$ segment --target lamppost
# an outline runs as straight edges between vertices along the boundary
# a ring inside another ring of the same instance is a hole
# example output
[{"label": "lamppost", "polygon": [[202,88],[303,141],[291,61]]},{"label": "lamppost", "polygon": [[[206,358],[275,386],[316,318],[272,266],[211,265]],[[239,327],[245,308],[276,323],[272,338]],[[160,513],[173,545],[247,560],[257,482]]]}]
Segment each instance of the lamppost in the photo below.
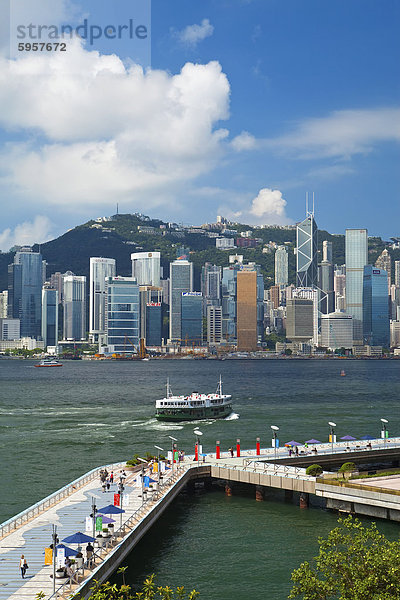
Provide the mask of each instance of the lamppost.
[{"label": "lamppost", "polygon": [[197,450],[198,464],[200,461],[200,450],[202,450],[202,448],[200,444],[200,438],[203,434],[202,432],[197,429],[195,429],[193,433],[197,438]]},{"label": "lamppost", "polygon": [[91,507],[92,511],[90,516],[92,517],[92,533],[93,538],[95,538],[96,526],[96,514],[97,512],[96,501],[99,497],[95,495],[91,495]]},{"label": "lamppost", "polygon": [[142,506],[144,502],[144,464],[147,464],[147,461],[139,457],[136,459],[141,462],[141,482],[142,500]]},{"label": "lamppost", "polygon": [[158,489],[160,485],[160,462],[159,458],[160,454],[160,451],[164,451],[164,449],[156,445],[154,447],[158,450],[157,457],[157,462],[158,480]]},{"label": "lamppost", "polygon": [[169,435],[168,437],[171,439],[171,443],[172,457],[172,474],[174,470],[174,450],[175,442],[179,441],[178,440],[172,436]]},{"label": "lamppost", "polygon": [[276,457],[277,451],[277,431],[279,431],[279,427],[274,425],[273,425],[269,427],[271,427],[273,435],[272,444],[274,448],[274,459],[276,462],[277,455]]},{"label": "lamppost", "polygon": [[337,426],[336,423],[332,422],[328,422],[328,424],[330,427],[330,432],[331,450],[333,454],[333,445],[336,440],[335,437],[335,427]]},{"label": "lamppost", "polygon": [[386,446],[386,439],[388,434],[386,425],[388,424],[388,420],[383,418],[380,419],[380,420],[382,424],[381,437],[382,438],[384,439],[384,446]]},{"label": "lamppost", "polygon": [[53,577],[53,595],[55,595],[55,591],[56,583],[55,581],[56,577],[55,578],[56,570],[56,559],[57,547],[59,540],[57,534],[57,526],[61,526],[62,525],[57,525],[51,522],[52,526],[52,555]]}]

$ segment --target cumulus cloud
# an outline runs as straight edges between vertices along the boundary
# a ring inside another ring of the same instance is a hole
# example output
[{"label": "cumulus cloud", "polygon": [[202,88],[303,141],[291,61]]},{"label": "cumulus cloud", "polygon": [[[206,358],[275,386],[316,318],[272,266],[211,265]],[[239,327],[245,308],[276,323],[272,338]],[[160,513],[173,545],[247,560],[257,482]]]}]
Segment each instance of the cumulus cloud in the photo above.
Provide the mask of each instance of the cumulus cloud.
[{"label": "cumulus cloud", "polygon": [[229,83],[218,62],[214,61],[204,65],[188,63],[175,75],[162,71],[145,71],[137,65],[126,66],[116,55],[105,56],[85,50],[77,39],[68,49],[68,57],[31,55],[10,63],[0,59],[0,124],[7,129],[29,134],[30,142],[10,142],[2,156],[7,184],[16,189],[26,198],[40,198],[41,202],[51,204],[66,204],[72,209],[83,204],[108,204],[125,199],[146,201],[147,208],[161,204],[164,192],[211,170],[222,155],[228,132],[214,125],[229,116]]},{"label": "cumulus cloud", "polygon": [[256,197],[251,200],[237,198],[236,204],[240,203],[240,208],[234,211],[226,206],[219,208],[219,213],[232,219],[245,223],[254,225],[271,224],[283,225],[292,223],[292,221],[286,214],[286,208],[287,202],[283,197],[281,191],[268,188],[262,188]]},{"label": "cumulus cloud", "polygon": [[252,150],[258,147],[259,143],[256,138],[247,131],[243,131],[237,136],[232,139],[231,144],[232,148],[237,152],[249,150]]},{"label": "cumulus cloud", "polygon": [[53,226],[50,220],[45,216],[39,215],[31,222],[27,221],[17,225],[14,229],[8,228],[0,232],[0,249],[3,251],[7,251],[15,245],[32,245],[36,243],[43,243],[51,239]]},{"label": "cumulus cloud", "polygon": [[201,22],[201,24],[196,24],[190,25],[180,31],[174,32],[174,35],[178,38],[180,42],[193,48],[197,46],[199,42],[204,40],[204,39],[213,35],[214,29],[209,20],[205,18]]}]

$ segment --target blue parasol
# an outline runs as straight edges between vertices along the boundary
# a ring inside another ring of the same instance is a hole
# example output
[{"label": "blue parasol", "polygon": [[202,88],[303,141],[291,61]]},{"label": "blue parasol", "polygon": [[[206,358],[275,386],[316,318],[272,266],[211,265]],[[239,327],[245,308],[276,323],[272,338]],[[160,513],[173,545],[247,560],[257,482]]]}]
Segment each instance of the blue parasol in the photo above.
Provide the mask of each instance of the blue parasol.
[{"label": "blue parasol", "polygon": [[313,438],[309,440],[305,440],[307,441],[304,443],[312,444],[316,444],[321,443],[320,441]]},{"label": "blue parasol", "polygon": [[341,440],[350,441],[354,441],[357,439],[354,437],[349,435],[345,435],[347,436],[344,436],[340,438]]},{"label": "blue parasol", "polygon": [[292,441],[286,443],[285,446],[301,446],[302,444],[296,441],[292,440]]},{"label": "blue parasol", "polygon": [[373,440],[378,439],[374,436],[366,435],[361,437],[362,440]]},{"label": "blue parasol", "polygon": [[77,533],[71,535],[63,539],[62,541],[67,543],[78,544],[89,542],[94,542],[95,540],[94,538],[85,534],[81,532],[77,532]]},{"label": "blue parasol", "polygon": [[97,510],[98,513],[111,514],[118,514],[123,513],[126,511],[124,510],[111,504],[109,505],[107,505],[107,506]]},{"label": "blue parasol", "polygon": [[77,554],[77,550],[74,550],[63,544],[58,544],[56,547],[57,551],[59,549],[64,549],[65,553],[65,557],[75,556]]}]

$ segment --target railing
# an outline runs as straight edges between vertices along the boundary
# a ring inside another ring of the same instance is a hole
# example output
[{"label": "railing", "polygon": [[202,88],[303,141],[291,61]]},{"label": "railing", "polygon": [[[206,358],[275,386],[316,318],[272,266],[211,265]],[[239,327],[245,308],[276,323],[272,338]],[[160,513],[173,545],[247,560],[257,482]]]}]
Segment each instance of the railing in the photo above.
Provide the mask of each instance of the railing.
[{"label": "railing", "polygon": [[364,491],[368,491],[376,493],[393,495],[400,496],[400,490],[396,490],[377,486],[366,485],[358,483],[354,483],[347,480],[332,480],[328,479],[317,478],[315,483],[326,485],[330,485],[340,487],[355,489]]},{"label": "railing", "polygon": [[[104,467],[97,467],[55,492],[8,520],[0,524],[0,539],[6,535],[17,529],[22,525],[73,493],[90,481],[99,476],[100,470],[106,468],[110,468],[111,464]],[[118,463],[117,466],[121,464],[125,465],[125,463]],[[114,462],[113,466],[116,466]]]},{"label": "railing", "polygon": [[[193,466],[189,465],[181,465],[178,463],[172,472],[168,476],[168,478],[163,478],[156,490],[149,492],[144,492],[145,495],[142,499],[142,504],[111,536],[105,543],[95,551],[90,559],[84,562],[82,566],[78,568],[68,580],[60,585],[56,591],[48,598],[54,600],[65,597],[65,594],[73,595],[77,592],[72,590],[72,586],[83,582],[85,578],[85,569],[93,572],[100,567],[100,563],[104,561],[104,554],[107,555],[109,550],[121,543],[126,534],[126,529],[133,530],[156,503],[158,503],[166,493]],[[78,581],[82,575],[82,582]],[[100,560],[97,566],[96,560]],[[117,541],[120,537],[120,542]]]},{"label": "railing", "polygon": [[214,463],[210,466],[237,471],[243,471],[264,474],[270,474],[280,476],[287,478],[292,478],[306,480],[315,481],[315,477],[310,476],[306,474],[306,469],[300,467],[269,463],[261,461],[257,461],[250,459],[245,459],[242,465],[238,464],[228,464]]}]

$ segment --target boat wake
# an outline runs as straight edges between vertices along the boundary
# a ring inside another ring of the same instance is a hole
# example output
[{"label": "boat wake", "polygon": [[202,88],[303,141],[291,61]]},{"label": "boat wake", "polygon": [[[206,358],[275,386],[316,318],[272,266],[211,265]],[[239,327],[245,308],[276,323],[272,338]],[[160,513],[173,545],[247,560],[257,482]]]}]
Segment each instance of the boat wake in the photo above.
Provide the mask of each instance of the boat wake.
[{"label": "boat wake", "polygon": [[240,415],[238,413],[232,412],[231,414],[227,416],[224,420],[235,420],[240,418]]},{"label": "boat wake", "polygon": [[161,431],[168,431],[179,430],[183,429],[183,425],[181,425],[174,423],[161,422],[154,418],[152,418],[145,422],[142,426],[147,429]]}]

